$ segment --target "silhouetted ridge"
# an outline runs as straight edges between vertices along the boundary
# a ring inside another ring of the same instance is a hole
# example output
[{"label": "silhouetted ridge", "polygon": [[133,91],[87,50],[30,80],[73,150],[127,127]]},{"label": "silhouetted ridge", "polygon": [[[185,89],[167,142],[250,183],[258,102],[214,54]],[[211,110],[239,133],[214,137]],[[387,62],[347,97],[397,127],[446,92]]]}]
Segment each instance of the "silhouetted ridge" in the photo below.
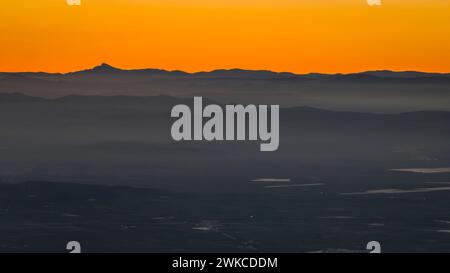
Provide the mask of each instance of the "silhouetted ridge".
[{"label": "silhouetted ridge", "polygon": [[181,103],[186,100],[169,96],[162,95],[158,96],[127,96],[123,95],[113,96],[90,96],[74,95],[70,95],[54,100],[57,102],[69,103],[78,104],[144,104],[149,103],[153,104],[166,105],[176,104]]},{"label": "silhouetted ridge", "polygon": [[[347,74],[339,75],[335,77],[331,77],[327,82],[338,83],[375,83],[398,84],[450,84],[450,77],[445,74],[437,75],[416,72],[419,76],[412,76],[412,74],[399,74],[399,77],[394,76],[397,74],[389,74],[391,73],[384,74],[377,73],[373,74],[369,72],[362,72],[364,73],[351,74]],[[387,76],[381,76],[383,75],[389,75]],[[396,73],[398,72],[391,72]]]},{"label": "silhouetted ridge", "polygon": [[123,70],[114,67],[106,63],[102,63],[102,64],[93,68],[92,71],[99,72],[110,72],[121,71]]},{"label": "silhouetted ridge", "polygon": [[368,71],[360,73],[379,77],[388,78],[403,78],[407,79],[424,77],[441,76],[446,77],[450,77],[450,74],[435,73],[431,73],[416,71],[402,71],[380,70],[376,70],[374,71]]},{"label": "silhouetted ridge", "polygon": [[201,78],[237,78],[260,79],[276,79],[283,78],[281,79],[297,78],[301,78],[302,76],[293,73],[287,72],[275,72],[267,70],[255,70],[233,69],[218,69],[213,71],[205,72],[198,72],[193,74],[193,76]]},{"label": "silhouetted ridge", "polygon": [[0,83],[7,84],[43,84],[51,82],[51,81],[33,77],[32,75],[24,75],[21,73],[11,73],[1,78],[0,79]]},{"label": "silhouetted ridge", "polygon": [[330,81],[337,82],[346,82],[344,83],[353,82],[357,82],[355,83],[364,82],[375,82],[381,79],[380,77],[366,74],[360,73],[356,73],[358,74],[347,74],[339,75],[335,77],[330,79]]},{"label": "silhouetted ridge", "polygon": [[30,96],[19,93],[0,93],[0,104],[5,103],[14,103],[33,102],[40,102],[45,101],[47,100],[42,98]]}]

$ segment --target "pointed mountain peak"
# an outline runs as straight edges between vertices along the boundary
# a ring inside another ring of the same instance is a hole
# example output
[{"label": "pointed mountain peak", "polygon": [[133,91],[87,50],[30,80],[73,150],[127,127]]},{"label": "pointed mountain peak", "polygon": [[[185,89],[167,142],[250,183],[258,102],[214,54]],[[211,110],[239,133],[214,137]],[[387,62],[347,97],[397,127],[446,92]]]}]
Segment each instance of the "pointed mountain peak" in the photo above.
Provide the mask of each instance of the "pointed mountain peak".
[{"label": "pointed mountain peak", "polygon": [[97,66],[92,69],[94,71],[106,71],[104,72],[113,71],[120,71],[120,69],[114,67],[106,63],[103,63]]}]

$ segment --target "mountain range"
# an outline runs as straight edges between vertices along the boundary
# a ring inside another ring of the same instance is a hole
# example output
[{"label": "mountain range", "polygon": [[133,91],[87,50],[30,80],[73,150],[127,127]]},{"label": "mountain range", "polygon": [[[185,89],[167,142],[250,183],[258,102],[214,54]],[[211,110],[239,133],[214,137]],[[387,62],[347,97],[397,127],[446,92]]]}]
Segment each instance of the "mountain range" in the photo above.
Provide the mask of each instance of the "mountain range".
[{"label": "mountain range", "polygon": [[0,73],[0,93],[20,93],[38,97],[57,98],[70,95],[103,96],[154,96],[161,95],[181,97],[203,96],[221,102],[234,102],[260,104],[279,104],[286,107],[309,106],[337,110],[388,113],[427,110],[450,110],[450,73],[430,73],[411,71],[397,72],[385,70],[346,74],[322,74],[318,73],[298,74],[287,72],[276,72],[265,70],[223,69],[206,72],[189,73],[181,71],[171,71],[159,69],[142,69],[124,70],[104,63],[93,68],[69,73],[19,72],[15,73],[7,72]]},{"label": "mountain range", "polygon": [[60,78],[70,79],[78,76],[101,75],[129,75],[153,77],[190,78],[225,78],[260,79],[273,79],[326,80],[353,79],[368,79],[372,80],[376,79],[380,80],[395,79],[421,79],[450,78],[450,73],[432,73],[413,71],[400,71],[380,70],[368,71],[357,73],[344,74],[340,73],[334,74],[318,73],[298,74],[290,72],[277,72],[265,70],[227,69],[219,69],[206,72],[206,71],[190,73],[179,70],[170,70],[146,68],[147,69],[121,69],[105,63],[99,65],[89,69],[66,73],[27,72],[0,72],[0,76],[4,78],[16,75],[41,79],[54,80]]}]

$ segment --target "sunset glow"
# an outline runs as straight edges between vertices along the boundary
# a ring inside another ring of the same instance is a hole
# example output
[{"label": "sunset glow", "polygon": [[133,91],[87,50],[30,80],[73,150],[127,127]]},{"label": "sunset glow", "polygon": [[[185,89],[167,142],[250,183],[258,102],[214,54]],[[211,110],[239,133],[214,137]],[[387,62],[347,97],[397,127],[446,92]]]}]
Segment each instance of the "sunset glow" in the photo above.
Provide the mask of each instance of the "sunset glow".
[{"label": "sunset glow", "polygon": [[378,69],[405,70],[419,70],[433,72],[450,72],[450,0],[384,0],[381,5],[369,6],[366,0],[240,0],[83,0],[81,5],[70,5],[64,0],[4,0],[0,9],[0,71],[33,71],[66,72],[86,68],[105,62],[121,68],[162,68],[172,70],[198,71],[222,68],[268,69],[277,71],[310,72],[353,72]]}]

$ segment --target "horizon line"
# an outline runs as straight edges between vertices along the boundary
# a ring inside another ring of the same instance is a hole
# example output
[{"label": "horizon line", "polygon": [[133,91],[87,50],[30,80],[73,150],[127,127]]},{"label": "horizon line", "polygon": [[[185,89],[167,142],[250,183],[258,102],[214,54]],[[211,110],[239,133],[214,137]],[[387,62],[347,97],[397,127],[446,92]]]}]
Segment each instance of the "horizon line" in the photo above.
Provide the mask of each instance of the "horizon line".
[{"label": "horizon line", "polygon": [[68,74],[86,71],[93,70],[100,67],[109,67],[113,69],[124,71],[154,70],[169,72],[181,72],[187,74],[209,73],[217,71],[230,71],[234,70],[251,71],[263,71],[277,73],[288,73],[296,75],[309,75],[313,74],[332,75],[344,75],[359,74],[369,72],[382,72],[407,73],[407,72],[412,73],[439,74],[450,74],[450,72],[434,71],[425,71],[412,69],[402,70],[395,70],[386,68],[384,69],[376,69],[362,70],[355,72],[318,72],[314,71],[303,73],[301,73],[283,70],[281,71],[266,69],[251,69],[235,67],[231,68],[216,68],[209,70],[201,70],[193,71],[189,72],[184,70],[178,69],[154,68],[155,67],[133,68],[121,68],[117,66],[110,65],[109,63],[103,62],[99,64],[89,68],[87,68],[65,72],[49,72],[40,70],[34,71],[0,71],[0,73],[36,73],[55,74],[66,75]]}]

